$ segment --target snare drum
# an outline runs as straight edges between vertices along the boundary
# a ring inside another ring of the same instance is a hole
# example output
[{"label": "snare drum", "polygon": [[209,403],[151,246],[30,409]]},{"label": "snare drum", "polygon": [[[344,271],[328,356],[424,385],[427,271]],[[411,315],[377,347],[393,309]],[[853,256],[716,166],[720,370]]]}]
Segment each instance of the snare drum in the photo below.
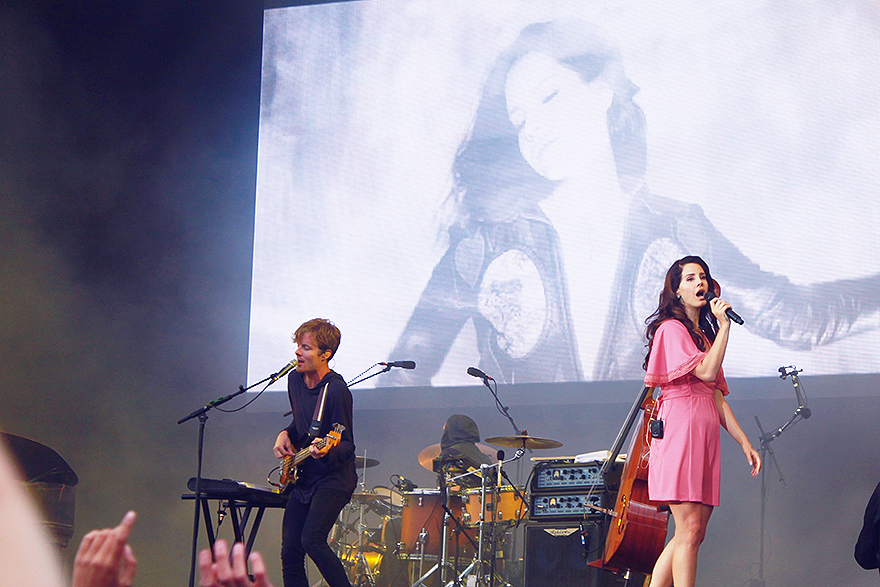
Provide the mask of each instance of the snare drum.
[{"label": "snare drum", "polygon": [[[420,534],[425,533],[423,553],[435,558],[440,554],[444,513],[439,489],[417,489],[411,492],[403,492],[403,500],[401,538],[402,547],[399,551],[399,558],[413,560],[420,558],[419,539]],[[449,493],[449,509],[460,519],[465,510],[460,495]],[[473,550],[466,536],[461,535],[458,538],[459,556],[472,556]],[[454,537],[454,522],[450,521],[448,532],[449,540],[449,553],[454,556],[456,547]],[[467,533],[475,540],[476,530],[470,529]]]},{"label": "snare drum", "polygon": [[[517,496],[513,486],[507,485],[500,488],[487,488],[486,494],[487,502],[485,522],[492,522],[493,516],[494,490],[499,492],[498,504],[496,509],[497,513],[495,521],[513,524],[522,519],[526,513],[526,509],[522,500]],[[479,488],[465,490],[463,499],[465,510],[465,523],[472,526],[477,525],[480,521],[482,507],[481,496],[483,491]],[[524,494],[522,488],[517,488],[520,495]]]}]

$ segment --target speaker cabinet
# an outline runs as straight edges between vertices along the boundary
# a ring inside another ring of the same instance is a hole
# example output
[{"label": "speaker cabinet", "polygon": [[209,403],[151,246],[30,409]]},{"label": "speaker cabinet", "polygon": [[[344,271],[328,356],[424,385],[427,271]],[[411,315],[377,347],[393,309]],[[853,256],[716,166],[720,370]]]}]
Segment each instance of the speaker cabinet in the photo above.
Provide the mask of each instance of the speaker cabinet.
[{"label": "speaker cabinet", "polygon": [[590,522],[585,525],[589,539],[586,550],[582,542],[579,522],[530,523],[525,526],[525,534],[524,587],[616,587],[623,584],[621,578],[611,572],[589,566],[587,562],[599,558],[604,546],[604,532],[600,522]]}]

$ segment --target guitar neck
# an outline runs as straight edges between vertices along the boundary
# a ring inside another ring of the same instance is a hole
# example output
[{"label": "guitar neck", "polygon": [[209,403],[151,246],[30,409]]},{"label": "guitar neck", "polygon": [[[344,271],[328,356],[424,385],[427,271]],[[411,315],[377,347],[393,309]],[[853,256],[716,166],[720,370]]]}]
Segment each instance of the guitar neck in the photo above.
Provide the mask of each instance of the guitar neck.
[{"label": "guitar neck", "polygon": [[[310,457],[309,448],[310,447],[306,447],[297,452],[294,457],[292,465],[297,466],[305,460]],[[323,448],[326,444],[326,439],[322,438],[317,444],[316,442],[316,447],[319,449]]]}]

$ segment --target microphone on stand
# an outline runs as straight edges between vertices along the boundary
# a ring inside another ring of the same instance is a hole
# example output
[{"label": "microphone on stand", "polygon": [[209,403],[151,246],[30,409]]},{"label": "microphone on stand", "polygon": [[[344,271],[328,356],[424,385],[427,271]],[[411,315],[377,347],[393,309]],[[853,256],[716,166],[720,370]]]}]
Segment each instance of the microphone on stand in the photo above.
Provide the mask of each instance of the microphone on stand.
[{"label": "microphone on stand", "polygon": [[[735,312],[730,308],[728,308],[725,313],[730,320],[738,324],[742,325],[744,322],[742,318]],[[713,291],[706,291],[703,296],[703,298],[708,304],[713,299],[717,297]]]},{"label": "microphone on stand", "polygon": [[406,369],[415,369],[417,364],[413,361],[391,361],[387,362],[381,362],[377,364],[390,368],[395,367]]},{"label": "microphone on stand", "polygon": [[484,381],[489,380],[495,381],[492,377],[486,374],[481,370],[474,367],[469,367],[467,370],[467,374],[471,375],[471,376],[483,379]]},{"label": "microphone on stand", "polygon": [[411,481],[400,475],[392,475],[391,480],[392,484],[398,489],[403,492],[411,492],[418,487],[415,483]]},{"label": "microphone on stand", "polygon": [[294,358],[278,372],[270,376],[270,383],[273,383],[294,369],[297,365],[297,360],[298,359]]}]

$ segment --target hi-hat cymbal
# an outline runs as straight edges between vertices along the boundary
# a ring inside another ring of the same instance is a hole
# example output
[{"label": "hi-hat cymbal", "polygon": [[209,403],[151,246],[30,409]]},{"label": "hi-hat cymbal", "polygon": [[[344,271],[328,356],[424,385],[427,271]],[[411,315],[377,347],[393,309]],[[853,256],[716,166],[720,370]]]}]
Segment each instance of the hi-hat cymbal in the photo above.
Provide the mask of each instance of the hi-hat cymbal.
[{"label": "hi-hat cymbal", "polygon": [[[433,472],[434,470],[433,461],[441,454],[441,446],[439,443],[428,446],[419,453],[418,458],[419,464],[428,470]],[[494,460],[497,454],[497,451],[491,447],[478,443],[476,445],[480,452],[489,456]]]},{"label": "hi-hat cymbal", "polygon": [[554,440],[534,437],[524,434],[523,435],[486,438],[485,441],[490,444],[513,448],[538,449],[549,449],[562,447],[563,443]]},{"label": "hi-hat cymbal", "polygon": [[350,501],[367,502],[379,500],[388,500],[391,498],[385,495],[372,493],[353,493]]},{"label": "hi-hat cymbal", "polygon": [[356,468],[360,469],[363,468],[368,468],[376,466],[380,464],[380,461],[373,459],[360,456],[356,456]]}]

